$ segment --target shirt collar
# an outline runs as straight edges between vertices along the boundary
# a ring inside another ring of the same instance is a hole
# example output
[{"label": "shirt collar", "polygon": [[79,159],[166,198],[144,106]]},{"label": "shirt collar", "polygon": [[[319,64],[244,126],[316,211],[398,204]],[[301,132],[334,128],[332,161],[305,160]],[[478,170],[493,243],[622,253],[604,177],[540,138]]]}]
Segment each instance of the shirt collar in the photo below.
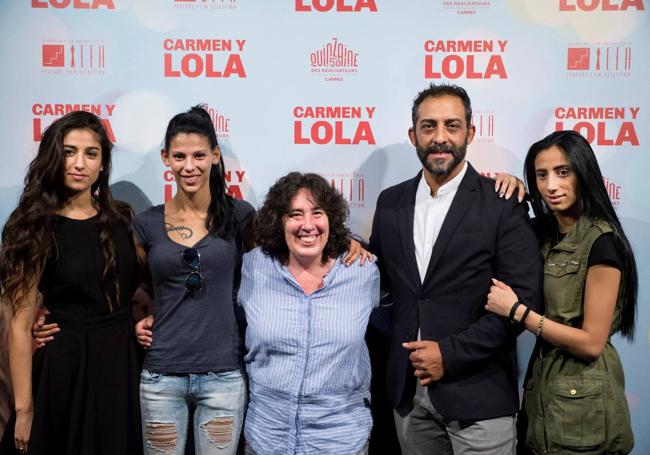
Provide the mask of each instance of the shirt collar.
[{"label": "shirt collar", "polygon": [[[273,258],[273,265],[281,276],[282,275],[288,282],[301,291],[304,292],[304,291],[286,265],[282,264],[282,262],[275,258]],[[342,265],[342,259],[347,252],[335,258],[335,262],[323,278],[323,287],[313,292],[312,295],[321,291],[332,283],[337,271]]]},{"label": "shirt collar", "polygon": [[[437,196],[442,196],[446,194],[451,192],[455,192],[459,187],[462,180],[465,175],[468,168],[468,163],[469,162],[465,161],[462,170],[453,179],[449,181],[444,184],[438,189]],[[418,186],[417,192],[420,197],[427,196],[431,197],[431,191],[427,183],[423,173]]]}]

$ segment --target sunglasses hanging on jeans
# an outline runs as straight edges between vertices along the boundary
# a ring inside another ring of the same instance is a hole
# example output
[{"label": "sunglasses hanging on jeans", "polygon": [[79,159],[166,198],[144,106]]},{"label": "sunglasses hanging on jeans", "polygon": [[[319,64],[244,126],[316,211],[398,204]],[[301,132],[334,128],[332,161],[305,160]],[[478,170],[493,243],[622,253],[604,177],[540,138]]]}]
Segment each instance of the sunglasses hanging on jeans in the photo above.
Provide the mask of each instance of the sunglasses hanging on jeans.
[{"label": "sunglasses hanging on jeans", "polygon": [[187,276],[185,282],[185,287],[187,291],[191,293],[199,291],[202,287],[202,277],[200,273],[200,254],[195,248],[187,248],[181,252],[181,258],[184,264],[194,269]]}]

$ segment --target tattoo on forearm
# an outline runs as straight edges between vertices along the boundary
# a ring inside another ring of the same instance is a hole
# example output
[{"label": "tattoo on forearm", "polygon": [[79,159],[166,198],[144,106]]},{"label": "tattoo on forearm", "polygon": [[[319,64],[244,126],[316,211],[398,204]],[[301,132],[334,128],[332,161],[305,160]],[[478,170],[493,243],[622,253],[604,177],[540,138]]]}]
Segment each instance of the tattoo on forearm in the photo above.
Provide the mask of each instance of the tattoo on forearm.
[{"label": "tattoo on forearm", "polygon": [[169,223],[165,223],[166,231],[169,232],[178,232],[178,233],[182,239],[188,239],[192,237],[193,233],[192,229],[188,227],[182,225],[178,226],[175,226]]}]

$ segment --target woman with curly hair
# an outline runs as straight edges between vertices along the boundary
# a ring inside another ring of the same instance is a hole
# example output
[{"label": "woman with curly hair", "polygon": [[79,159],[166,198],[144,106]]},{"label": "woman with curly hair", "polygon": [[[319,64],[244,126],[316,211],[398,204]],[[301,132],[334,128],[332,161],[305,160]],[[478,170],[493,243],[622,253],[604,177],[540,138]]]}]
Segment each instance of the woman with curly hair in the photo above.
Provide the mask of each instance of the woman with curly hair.
[{"label": "woman with curly hair", "polygon": [[[120,206],[112,199],[109,187],[112,145],[100,119],[88,112],[72,112],[55,121],[44,133],[36,156],[29,167],[20,201],[4,226],[0,256],[0,299],[12,312],[9,340],[10,367],[15,399],[15,415],[6,430],[1,447],[3,453],[19,452],[34,454],[98,454],[139,453],[141,449],[138,397],[139,366],[131,318],[131,300],[138,284],[138,264],[130,229],[130,209]],[[30,331],[40,296],[49,314],[48,321],[57,323],[62,330],[56,338],[32,357],[32,339]]]},{"label": "woman with curly hair", "polygon": [[529,309],[505,283],[495,280],[488,297],[487,309],[522,325],[539,337],[525,378],[523,406],[518,419],[518,433],[521,445],[535,453],[626,454],[633,448],[633,436],[625,393],[623,368],[617,352],[611,342],[611,336],[618,332],[631,340],[634,332],[638,277],[633,252],[605,189],[601,172],[592,148],[581,135],[573,131],[558,131],[533,144],[525,158],[525,176],[528,183],[544,261],[543,292],[545,311],[543,315]]},{"label": "woman with curly hair", "polygon": [[[154,315],[139,322],[135,328],[139,342],[147,348],[140,384],[144,446],[145,453],[184,453],[190,428],[197,454],[234,454],[237,450],[246,404],[246,386],[243,371],[241,340],[234,297],[239,278],[242,253],[253,247],[252,228],[255,215],[253,207],[247,202],[230,197],[227,193],[223,160],[214,128],[209,115],[201,106],[195,106],[188,111],[177,114],[169,121],[160,158],[170,168],[177,184],[177,192],[171,200],[137,215],[134,221],[134,230],[139,244],[144,251],[153,283]],[[192,403],[196,407],[192,419],[190,411]]]},{"label": "woman with curly hair", "polygon": [[249,381],[249,405],[245,425],[247,453],[260,455],[273,453],[304,454],[310,453],[349,454],[366,453],[372,422],[370,410],[370,361],[364,338],[371,310],[379,304],[379,273],[375,264],[345,267],[342,260],[349,244],[346,222],[348,207],[342,196],[318,175],[293,172],[280,179],[272,186],[260,211],[256,231],[257,248],[244,255],[238,300],[244,311],[247,323],[245,360]]}]

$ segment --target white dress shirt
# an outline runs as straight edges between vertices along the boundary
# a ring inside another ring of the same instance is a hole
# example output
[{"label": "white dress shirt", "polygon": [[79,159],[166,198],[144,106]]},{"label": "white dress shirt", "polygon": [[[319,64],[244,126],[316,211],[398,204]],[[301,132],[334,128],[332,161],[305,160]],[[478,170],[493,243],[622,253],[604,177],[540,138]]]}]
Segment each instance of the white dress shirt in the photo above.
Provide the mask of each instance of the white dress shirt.
[{"label": "white dress shirt", "polygon": [[415,203],[413,232],[417,264],[421,280],[423,283],[431,257],[432,250],[457,190],[467,170],[469,164],[465,161],[461,172],[451,180],[440,187],[436,195],[432,197],[431,190],[423,175],[417,189]]}]

